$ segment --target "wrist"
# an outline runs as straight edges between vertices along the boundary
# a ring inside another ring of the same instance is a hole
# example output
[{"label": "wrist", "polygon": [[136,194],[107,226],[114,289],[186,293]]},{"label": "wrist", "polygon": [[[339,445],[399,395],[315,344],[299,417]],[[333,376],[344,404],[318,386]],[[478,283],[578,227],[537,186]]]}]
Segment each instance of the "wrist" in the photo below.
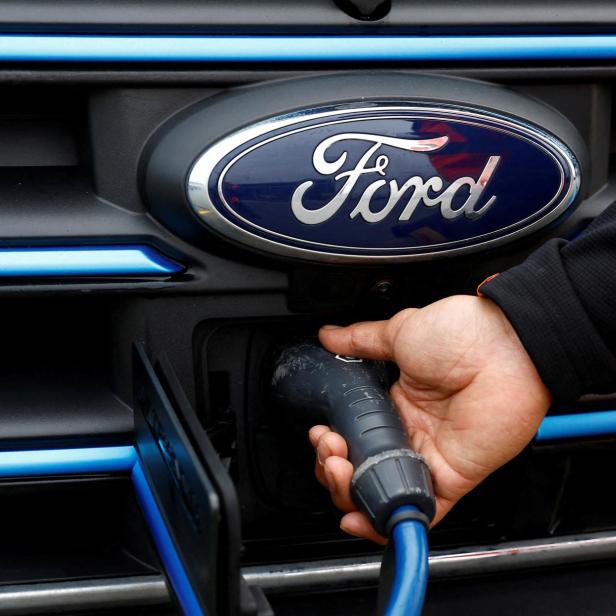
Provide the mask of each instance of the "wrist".
[{"label": "wrist", "polygon": [[[519,367],[525,367],[523,371],[528,381],[528,387],[536,392],[537,397],[545,401],[542,405],[546,413],[552,400],[552,395],[548,387],[543,380],[530,354],[526,348],[516,329],[502,308],[493,300],[486,296],[480,295],[477,299],[482,306],[482,310],[487,314],[493,323],[494,330],[498,332],[494,337],[496,357],[489,360],[498,362],[503,370],[507,370],[510,364],[514,363]],[[486,279],[486,283],[494,278]]]}]

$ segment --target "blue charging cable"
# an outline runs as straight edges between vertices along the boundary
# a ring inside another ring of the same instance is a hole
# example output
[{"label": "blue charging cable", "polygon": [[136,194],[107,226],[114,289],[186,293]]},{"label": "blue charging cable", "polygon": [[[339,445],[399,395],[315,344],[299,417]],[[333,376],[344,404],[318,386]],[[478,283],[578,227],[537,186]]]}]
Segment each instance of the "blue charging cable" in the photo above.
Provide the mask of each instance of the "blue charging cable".
[{"label": "blue charging cable", "polygon": [[[383,616],[420,616],[423,607],[428,575],[428,549],[426,528],[420,520],[404,519],[395,525],[391,534],[395,556],[395,571],[389,599]],[[616,410],[545,417],[536,436],[539,441],[609,435],[616,434]],[[394,515],[400,512],[412,510],[418,511],[415,507],[405,506],[395,510]]]},{"label": "blue charging cable", "polygon": [[[428,552],[427,531],[425,526],[420,520],[406,519],[397,523],[394,527],[391,536],[393,543],[395,559],[395,571],[389,599],[383,616],[419,616],[422,611],[426,589],[428,573]],[[394,515],[399,512],[413,510],[417,511],[416,507],[404,506],[394,510]]]}]

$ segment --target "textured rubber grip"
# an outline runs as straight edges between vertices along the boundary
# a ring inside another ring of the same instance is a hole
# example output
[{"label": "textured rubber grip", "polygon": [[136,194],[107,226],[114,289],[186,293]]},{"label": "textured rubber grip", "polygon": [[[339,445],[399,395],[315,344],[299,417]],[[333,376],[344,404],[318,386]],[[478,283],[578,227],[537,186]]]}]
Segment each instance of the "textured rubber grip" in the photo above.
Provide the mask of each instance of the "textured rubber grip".
[{"label": "textured rubber grip", "polygon": [[378,362],[331,354],[316,341],[308,340],[283,350],[278,357],[272,376],[272,393],[277,406],[296,412],[311,422],[327,421],[333,429],[345,438],[349,451],[349,458],[355,468],[351,492],[355,503],[370,519],[379,533],[386,534],[388,520],[393,510],[402,505],[416,505],[431,521],[435,510],[433,491],[429,469],[422,457],[410,450],[407,434],[388,395],[385,364]]},{"label": "textured rubber grip", "polygon": [[333,429],[345,437],[349,448],[350,459],[354,466],[358,467],[367,459],[384,451],[408,448],[407,435],[388,395],[385,383],[385,366],[380,362],[372,362],[337,356],[333,356],[332,362],[336,370],[330,367],[328,389],[329,409],[328,418]]}]

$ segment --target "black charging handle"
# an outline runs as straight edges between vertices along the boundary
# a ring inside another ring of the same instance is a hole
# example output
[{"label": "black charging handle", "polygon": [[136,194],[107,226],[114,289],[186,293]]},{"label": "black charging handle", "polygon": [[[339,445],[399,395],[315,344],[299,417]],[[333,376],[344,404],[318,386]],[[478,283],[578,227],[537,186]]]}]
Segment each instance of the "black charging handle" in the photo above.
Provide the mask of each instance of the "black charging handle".
[{"label": "black charging handle", "polygon": [[355,503],[367,516],[379,534],[388,535],[393,522],[392,513],[401,505],[413,505],[421,511],[417,517],[427,524],[434,517],[435,503],[430,471],[422,456],[411,450],[406,432],[388,395],[385,366],[383,362],[372,361],[331,354],[315,340],[308,340],[282,349],[275,362],[271,385],[272,397],[277,406],[285,412],[299,413],[306,422],[327,421],[332,429],[344,437],[349,448],[349,458],[355,469],[350,492]]}]

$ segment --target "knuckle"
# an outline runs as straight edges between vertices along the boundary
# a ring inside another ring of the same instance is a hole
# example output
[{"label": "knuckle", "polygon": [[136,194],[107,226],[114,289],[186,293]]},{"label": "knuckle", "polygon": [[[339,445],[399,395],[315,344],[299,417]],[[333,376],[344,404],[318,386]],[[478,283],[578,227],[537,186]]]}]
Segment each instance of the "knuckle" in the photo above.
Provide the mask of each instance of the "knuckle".
[{"label": "knuckle", "polygon": [[338,434],[334,432],[328,432],[322,436],[321,441],[332,450],[339,450],[343,447],[345,443],[343,438]]},{"label": "knuckle", "polygon": [[354,353],[360,353],[366,344],[366,339],[365,334],[362,327],[355,325],[351,327],[349,333],[349,340],[351,351]]},{"label": "knuckle", "polygon": [[402,310],[396,314],[389,320],[388,325],[388,329],[391,331],[395,331],[404,323],[417,312],[417,308],[407,308]]}]

